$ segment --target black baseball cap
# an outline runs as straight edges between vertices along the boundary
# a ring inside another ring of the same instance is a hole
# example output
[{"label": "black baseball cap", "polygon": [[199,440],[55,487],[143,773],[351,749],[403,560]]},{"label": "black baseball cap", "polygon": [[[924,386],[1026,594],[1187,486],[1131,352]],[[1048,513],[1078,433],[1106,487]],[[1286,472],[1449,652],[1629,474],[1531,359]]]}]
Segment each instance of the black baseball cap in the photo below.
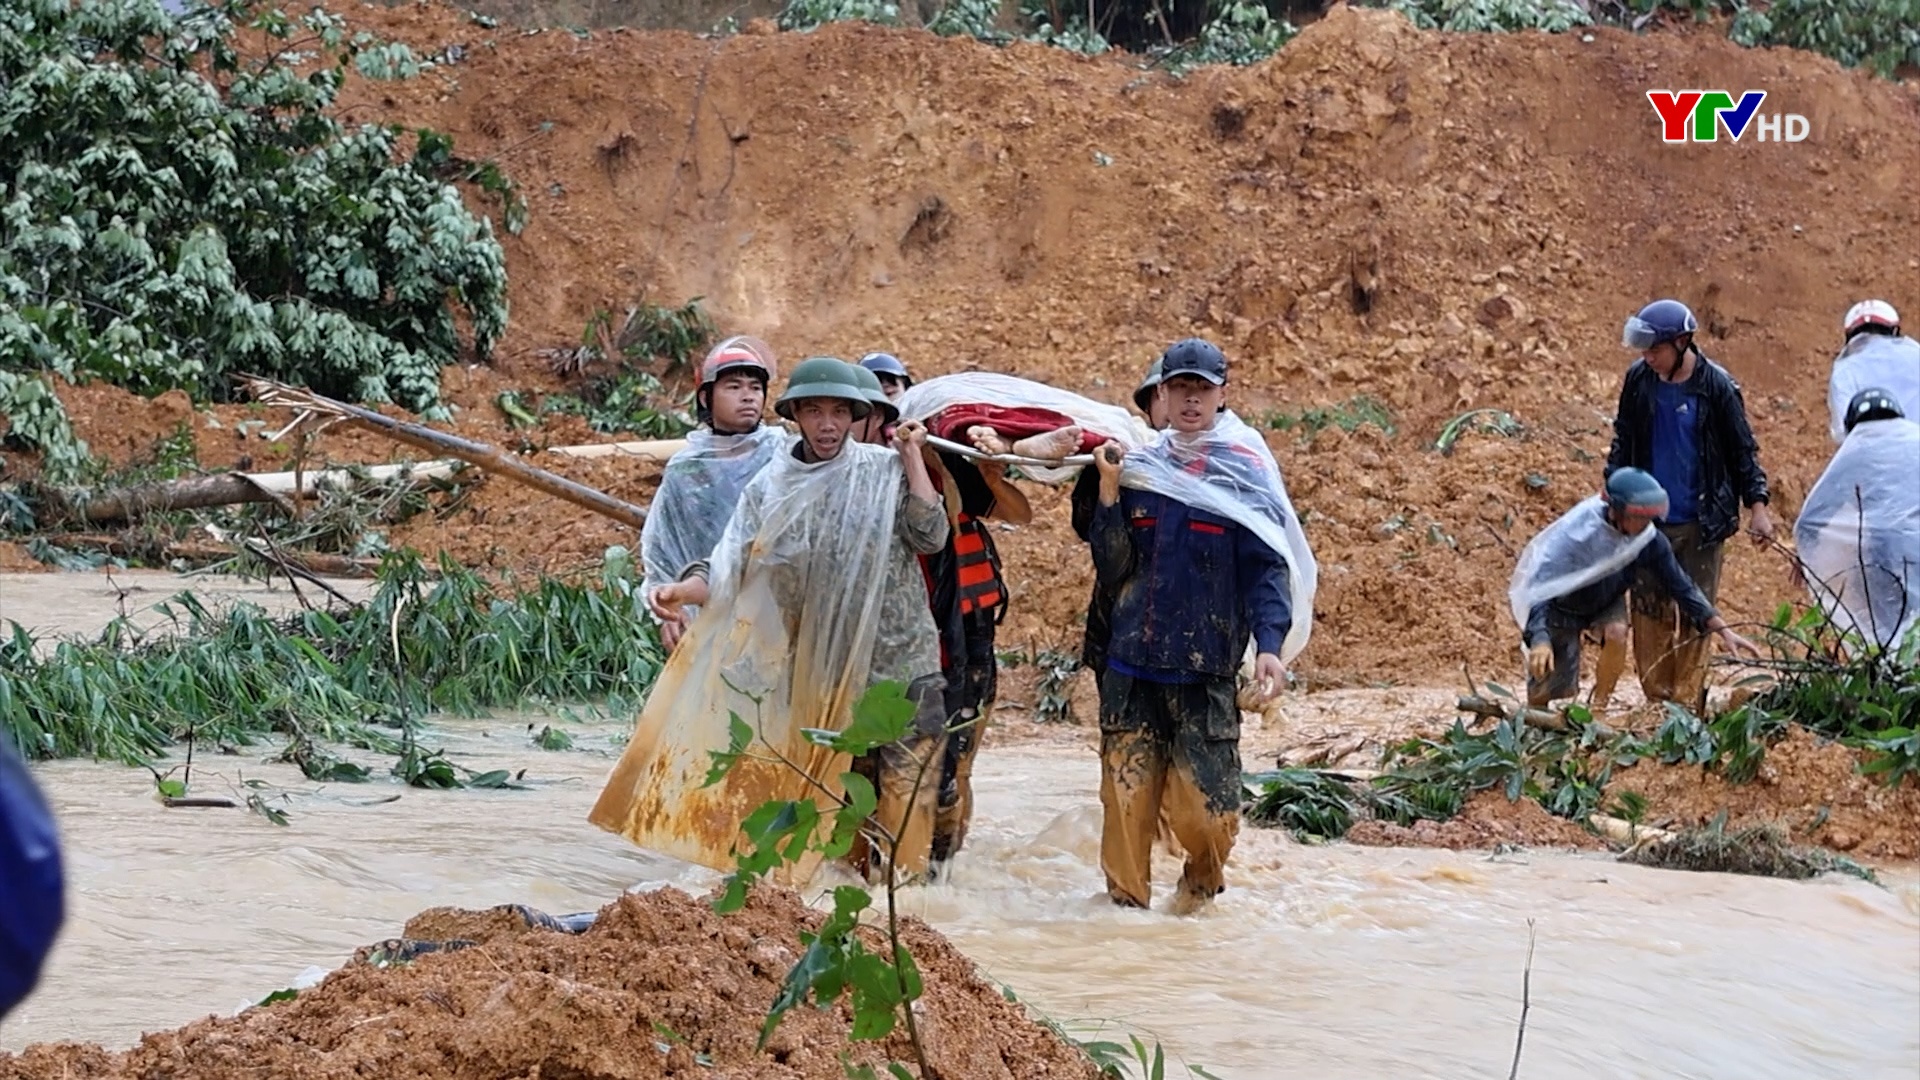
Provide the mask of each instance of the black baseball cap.
[{"label": "black baseball cap", "polygon": [[1227,360],[1222,351],[1208,341],[1198,338],[1188,338],[1177,342],[1167,348],[1161,359],[1162,381],[1169,381],[1181,375],[1199,376],[1217,387],[1227,382]]}]

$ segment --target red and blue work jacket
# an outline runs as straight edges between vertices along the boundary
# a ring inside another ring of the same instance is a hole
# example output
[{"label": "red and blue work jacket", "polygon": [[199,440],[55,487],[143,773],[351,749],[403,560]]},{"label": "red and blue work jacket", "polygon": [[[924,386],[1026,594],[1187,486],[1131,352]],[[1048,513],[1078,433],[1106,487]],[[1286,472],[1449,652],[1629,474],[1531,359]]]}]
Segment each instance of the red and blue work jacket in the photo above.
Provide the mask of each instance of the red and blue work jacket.
[{"label": "red and blue work jacket", "polygon": [[1261,652],[1277,653],[1291,625],[1288,568],[1283,558],[1250,530],[1228,518],[1200,510],[1163,495],[1123,488],[1120,503],[1095,508],[1091,531],[1097,583],[1115,596],[1107,663],[1126,673],[1163,682],[1186,682],[1205,676],[1230,678],[1237,675],[1250,635]]}]

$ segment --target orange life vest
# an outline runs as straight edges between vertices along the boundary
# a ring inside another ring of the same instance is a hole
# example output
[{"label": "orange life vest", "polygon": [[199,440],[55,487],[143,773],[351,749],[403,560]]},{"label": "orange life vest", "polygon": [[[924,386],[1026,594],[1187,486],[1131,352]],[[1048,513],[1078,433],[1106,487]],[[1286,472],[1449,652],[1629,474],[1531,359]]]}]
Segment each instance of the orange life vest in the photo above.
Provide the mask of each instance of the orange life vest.
[{"label": "orange life vest", "polygon": [[956,518],[953,539],[960,610],[964,614],[997,609],[996,624],[1004,613],[1007,601],[998,555],[985,523],[969,514],[961,513]]}]

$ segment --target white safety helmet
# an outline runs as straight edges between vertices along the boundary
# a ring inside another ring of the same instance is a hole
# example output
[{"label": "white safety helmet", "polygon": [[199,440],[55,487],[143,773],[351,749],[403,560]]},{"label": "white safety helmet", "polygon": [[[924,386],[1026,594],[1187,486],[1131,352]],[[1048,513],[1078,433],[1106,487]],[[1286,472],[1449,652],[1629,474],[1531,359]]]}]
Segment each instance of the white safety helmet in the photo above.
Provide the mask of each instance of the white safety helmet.
[{"label": "white safety helmet", "polygon": [[1843,321],[1843,333],[1847,339],[1869,327],[1883,327],[1894,334],[1899,332],[1899,316],[1895,309],[1885,301],[1876,299],[1858,302],[1847,311]]}]

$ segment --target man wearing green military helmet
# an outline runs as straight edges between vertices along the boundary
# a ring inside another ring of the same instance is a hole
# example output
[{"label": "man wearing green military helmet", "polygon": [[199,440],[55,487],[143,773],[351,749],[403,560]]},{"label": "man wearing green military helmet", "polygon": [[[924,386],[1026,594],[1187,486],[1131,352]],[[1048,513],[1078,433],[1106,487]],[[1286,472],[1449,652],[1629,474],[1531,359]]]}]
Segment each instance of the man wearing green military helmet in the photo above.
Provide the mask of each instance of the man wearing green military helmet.
[{"label": "man wearing green military helmet", "polygon": [[[907,736],[855,760],[853,769],[872,780],[879,800],[873,819],[898,841],[899,870],[910,876],[925,871],[931,841],[934,790],[915,790],[925,763],[938,764],[946,721],[938,641],[917,556],[940,552],[948,539],[948,520],[923,458],[926,430],[918,421],[901,422],[892,434],[892,451],[862,441],[869,420],[883,418],[859,369],[835,357],[812,357],[796,366],[774,409],[801,430],[790,453],[799,470],[767,470],[745,491],[729,531],[737,535],[778,535],[764,555],[758,542],[748,548],[747,561],[764,558],[774,562],[775,595],[791,628],[796,649],[818,647],[808,637],[833,637],[837,653],[858,653],[867,671],[861,689],[889,681],[903,684],[917,712]],[[845,611],[848,591],[873,590],[876,615],[870,636],[858,619],[833,618],[821,626],[818,611]],[[703,604],[709,599],[707,578],[697,577],[656,594],[656,604]],[[884,872],[886,851],[862,843],[853,856],[857,868],[871,877]],[[803,502],[776,487],[785,475],[808,488]],[[735,571],[738,577],[752,577],[752,566]]]}]

